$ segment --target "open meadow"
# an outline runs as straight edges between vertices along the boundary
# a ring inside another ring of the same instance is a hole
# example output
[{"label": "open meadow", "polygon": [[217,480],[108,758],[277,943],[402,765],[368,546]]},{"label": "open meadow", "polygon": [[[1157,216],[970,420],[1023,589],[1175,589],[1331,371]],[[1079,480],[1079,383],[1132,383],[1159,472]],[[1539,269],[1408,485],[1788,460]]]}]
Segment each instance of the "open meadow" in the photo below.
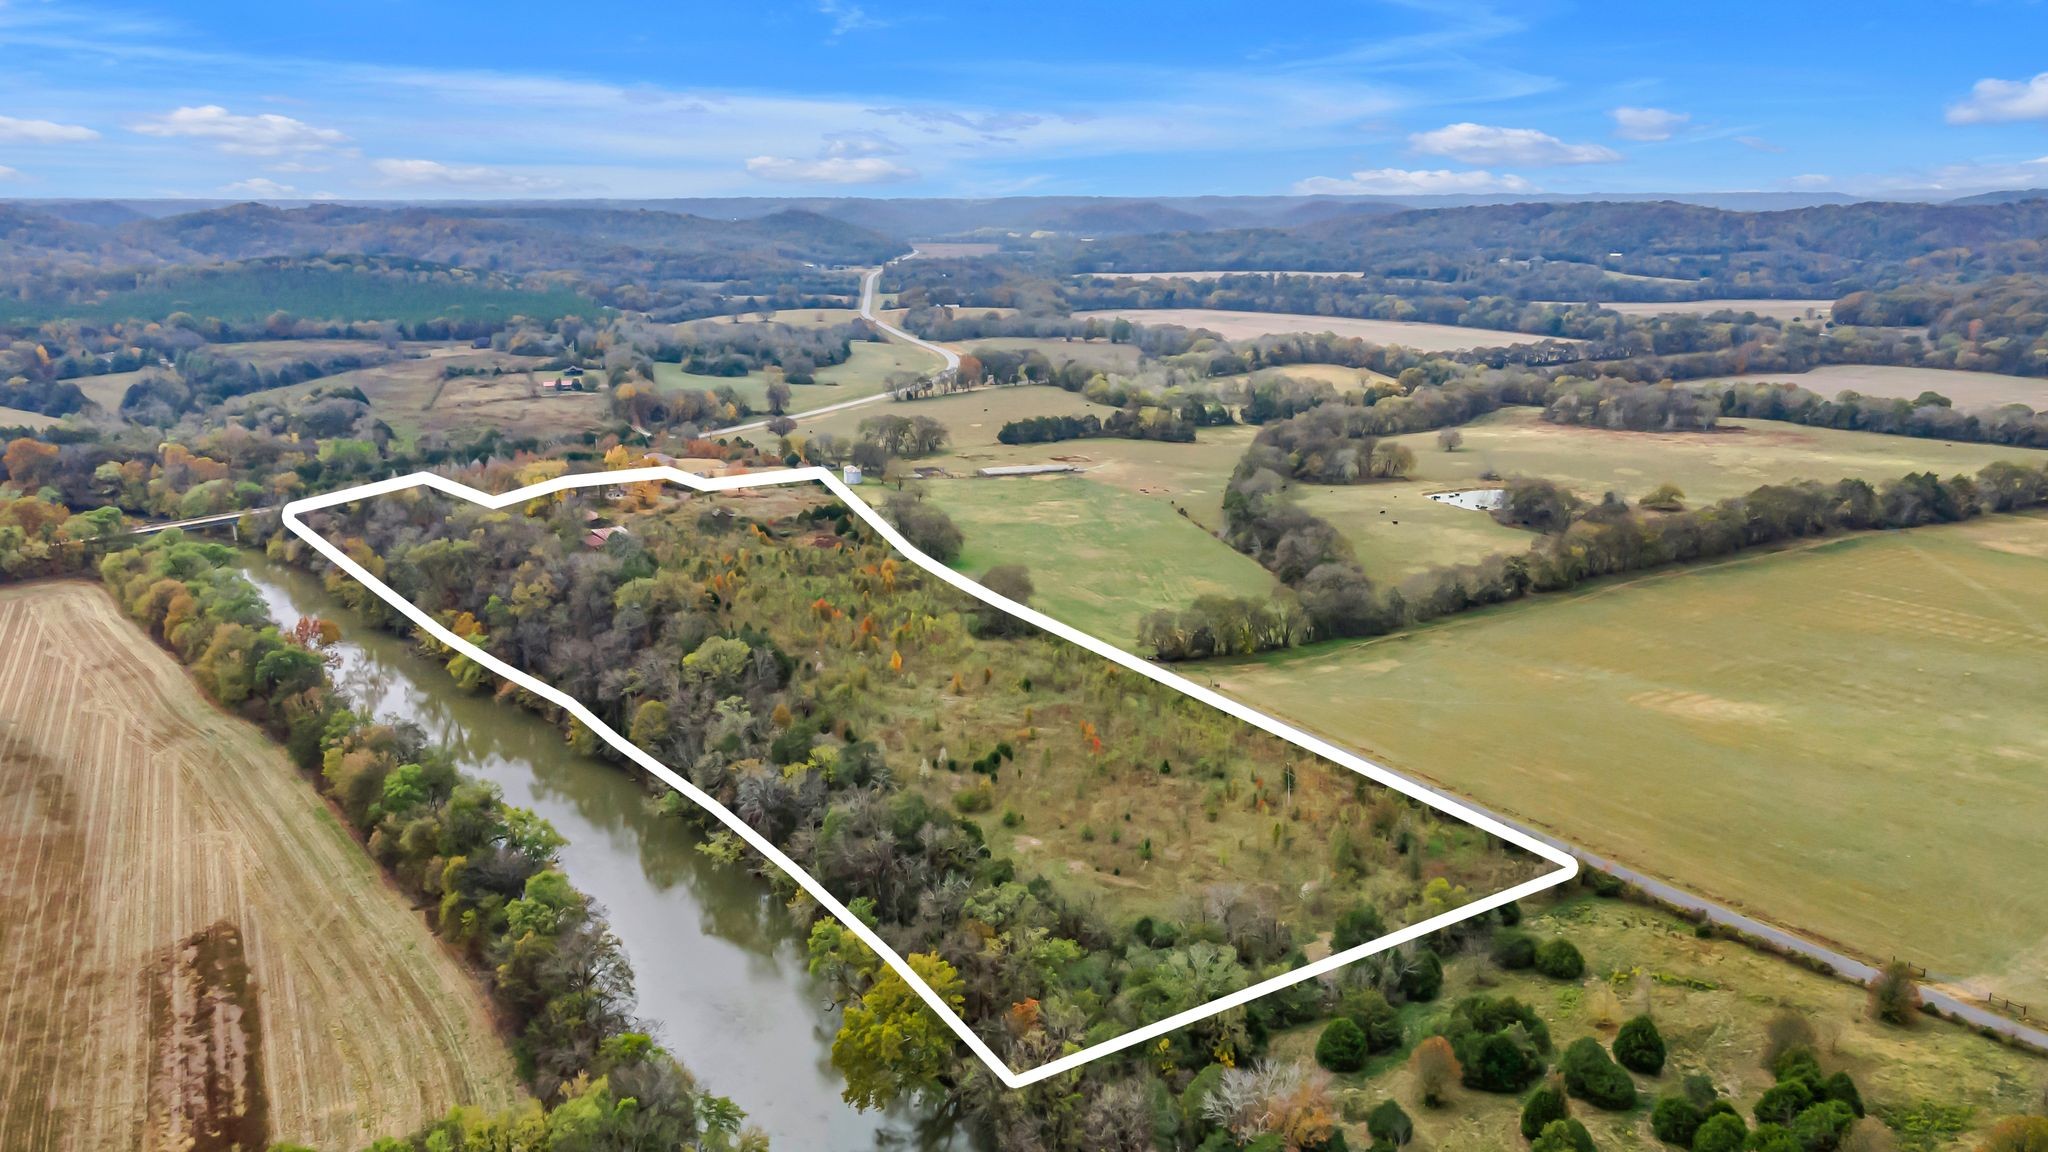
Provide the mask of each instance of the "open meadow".
[{"label": "open meadow", "polygon": [[1106,339],[1087,340],[1052,337],[990,337],[956,341],[947,346],[964,353],[972,353],[979,349],[989,348],[1020,352],[1038,351],[1054,364],[1072,361],[1106,372],[1135,372],[1141,362],[1141,352],[1135,345],[1113,343]]},{"label": "open meadow", "polygon": [[[1939,1138],[1921,1147],[1973,1147],[1997,1117],[2027,1110],[2048,1078],[2048,1059],[1999,1045],[1957,1025],[1928,1021],[1908,1030],[1878,1025],[1868,1018],[1862,990],[1736,942],[1697,938],[1691,924],[1656,909],[1578,894],[1555,903],[1528,902],[1522,928],[1540,939],[1562,935],[1584,952],[1588,975],[1581,981],[1557,981],[1528,970],[1504,971],[1481,956],[1466,954],[1446,963],[1443,998],[1402,1008],[1408,1044],[1372,1060],[1362,1072],[1336,1077],[1338,1098],[1360,1092],[1368,1104],[1390,1096],[1405,1107],[1415,1122],[1417,1146],[1439,1152],[1495,1152],[1516,1142],[1523,1096],[1460,1090],[1449,1109],[1417,1108],[1415,1077],[1405,1061],[1415,1041],[1460,998],[1475,994],[1516,997],[1544,1019],[1559,1052],[1583,1035],[1611,1046],[1621,1019],[1645,1012],[1652,1016],[1670,1054],[1661,1077],[1634,1076],[1644,1094],[1675,1093],[1687,1075],[1703,1074],[1746,1110],[1773,1082],[1759,1059],[1772,1017],[1787,1010],[1806,1016],[1814,1026],[1824,1067],[1849,1072],[1873,1114],[1927,1115],[1928,1107],[1965,1110],[1954,1136],[1969,1139],[1959,1146]],[[1598,1149],[1661,1152],[1672,1147],[1654,1138],[1648,1106],[1618,1114],[1575,1103],[1572,1115],[1587,1125]],[[1273,1043],[1274,1059],[1311,1061],[1320,1023],[1281,1033]],[[1363,1124],[1347,1125],[1349,1146],[1363,1149],[1370,1139]]]},{"label": "open meadow", "polygon": [[25,1152],[114,1149],[263,1148],[277,1141],[346,1149],[411,1130],[459,1105],[506,1107],[520,1091],[481,988],[400,897],[272,741],[206,702],[184,672],[91,583],[43,583],[0,590],[0,875],[0,1147]]},{"label": "open meadow", "polygon": [[1174,325],[1211,330],[1228,339],[1243,339],[1272,334],[1328,332],[1384,345],[1397,345],[1425,352],[1447,352],[1538,343],[1551,338],[1512,332],[1426,323],[1300,314],[1188,308],[1184,309],[1111,309],[1074,312],[1073,319],[1101,318],[1104,322],[1120,317],[1140,325]]},{"label": "open meadow", "polygon": [[2042,460],[2042,451],[1794,425],[1775,421],[1723,420],[1717,431],[1668,433],[1618,431],[1545,422],[1534,408],[1507,408],[1458,427],[1464,443],[1455,453],[1439,449],[1434,431],[1392,438],[1413,450],[1417,466],[1407,480],[1344,486],[1296,485],[1293,496],[1302,507],[1330,521],[1350,540],[1368,574],[1393,581],[1438,565],[1472,562],[1494,552],[1524,550],[1532,537],[1494,522],[1489,515],[1428,500],[1428,493],[1491,486],[1498,478],[1541,477],[1566,486],[1591,503],[1611,490],[1634,502],[1662,483],[1677,484],[1690,506],[1739,495],[1766,483],[1857,478],[1876,483],[1916,471],[1972,474],[1997,459]]},{"label": "open meadow", "polygon": [[1691,386],[1707,389],[1732,381],[1767,381],[1794,384],[1829,399],[1844,391],[1854,391],[1869,396],[1914,399],[1929,390],[1948,398],[1956,408],[1966,411],[2017,403],[2039,410],[2048,409],[2048,378],[2014,376],[1995,373],[1904,366],[1824,365],[1802,373],[1760,373],[1703,379],[1689,382]]},{"label": "open meadow", "polygon": [[[474,350],[463,344],[421,348],[411,357],[254,393],[228,402],[230,411],[261,403],[289,404],[314,391],[355,387],[363,393],[376,417],[389,425],[402,443],[409,445],[429,433],[474,433],[492,427],[511,437],[549,435],[595,428],[606,420],[606,400],[598,393],[544,393],[537,384],[556,375],[538,370],[539,360],[493,350]],[[473,374],[443,377],[449,369]]]},{"label": "open meadow", "polygon": [[976,577],[997,564],[1023,563],[1030,567],[1037,592],[1034,607],[1120,647],[1134,650],[1139,621],[1151,609],[1183,605],[1204,594],[1264,598],[1272,593],[1276,582],[1255,561],[1226,547],[1177,512],[1165,497],[1141,495],[1082,475],[923,481],[920,490],[951,517],[964,534],[965,546],[953,567]]},{"label": "open meadow", "polygon": [[2048,855],[2039,850],[2042,811],[2048,811],[2048,733],[2039,722],[2048,634],[2048,516],[1996,516],[1965,524],[1841,538],[1691,569],[1665,571],[1456,617],[1414,632],[1196,668],[1194,678],[1591,850],[1868,958],[1908,957],[1953,986],[2048,1006]]},{"label": "open meadow", "polygon": [[[815,373],[816,384],[791,386],[790,413],[798,414],[845,401],[876,395],[888,389],[891,376],[924,374],[941,366],[935,356],[911,344],[855,341],[846,363],[821,367]],[[654,364],[656,388],[665,390],[684,389],[707,390],[730,387],[755,411],[766,411],[767,375],[761,371],[733,377],[697,375],[684,372],[680,364],[663,362]]]},{"label": "open meadow", "polygon": [[48,416],[40,413],[0,406],[0,428],[12,428],[19,427],[38,430],[52,426],[60,422],[60,418]]}]

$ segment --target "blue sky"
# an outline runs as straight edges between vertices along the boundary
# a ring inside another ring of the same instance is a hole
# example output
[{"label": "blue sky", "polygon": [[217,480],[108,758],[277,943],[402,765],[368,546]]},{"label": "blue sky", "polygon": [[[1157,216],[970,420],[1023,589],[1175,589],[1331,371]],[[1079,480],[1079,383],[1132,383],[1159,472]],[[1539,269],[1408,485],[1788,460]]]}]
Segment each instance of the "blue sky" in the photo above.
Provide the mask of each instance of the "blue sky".
[{"label": "blue sky", "polygon": [[1467,2],[900,3],[893,0],[434,3],[399,0],[196,0],[148,7],[0,0],[0,196],[467,198],[518,196],[1197,194],[1825,190],[1883,196],[2048,185],[2048,10],[2015,0],[1859,4]]}]

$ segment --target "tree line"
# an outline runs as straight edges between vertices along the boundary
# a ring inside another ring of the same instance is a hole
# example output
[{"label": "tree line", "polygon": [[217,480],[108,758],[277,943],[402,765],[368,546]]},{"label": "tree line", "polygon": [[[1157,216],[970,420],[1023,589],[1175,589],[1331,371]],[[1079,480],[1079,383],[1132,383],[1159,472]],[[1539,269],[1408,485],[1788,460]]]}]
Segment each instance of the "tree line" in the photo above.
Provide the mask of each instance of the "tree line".
[{"label": "tree line", "polygon": [[232,548],[190,540],[172,529],[141,546],[107,554],[100,566],[102,580],[126,611],[184,663],[209,697],[276,735],[300,769],[314,775],[377,861],[413,900],[432,908],[432,928],[488,975],[491,993],[517,1035],[514,1056],[537,1099],[498,1117],[459,1112],[411,1138],[379,1141],[382,1150],[493,1147],[519,1133],[537,1151],[609,1146],[622,1139],[674,1146],[695,1139],[706,1149],[764,1148],[757,1134],[742,1137],[739,1110],[702,1090],[677,1060],[653,1043],[633,1018],[633,972],[601,912],[558,868],[561,837],[542,817],[505,803],[494,785],[464,778],[447,750],[430,745],[416,726],[382,724],[352,711],[330,681],[323,647],[337,635],[332,625],[310,619],[278,629],[256,589],[236,571]]},{"label": "tree line", "polygon": [[1154,611],[1141,624],[1140,641],[1164,661],[1247,654],[1327,639],[1381,635],[1462,611],[1570,588],[1600,577],[1717,558],[1749,549],[1847,532],[1909,528],[2048,506],[2048,468],[2000,460],[1971,476],[1940,477],[1930,472],[1909,474],[1876,486],[1857,480],[1770,485],[1696,509],[1657,514],[1628,506],[1616,496],[1591,507],[1546,480],[1511,481],[1501,520],[1546,532],[1526,552],[1491,556],[1471,564],[1433,569],[1392,588],[1376,586],[1356,567],[1340,534],[1325,521],[1291,506],[1271,483],[1234,484],[1226,503],[1227,539],[1262,562],[1289,588],[1270,600],[1204,596],[1183,609]]}]

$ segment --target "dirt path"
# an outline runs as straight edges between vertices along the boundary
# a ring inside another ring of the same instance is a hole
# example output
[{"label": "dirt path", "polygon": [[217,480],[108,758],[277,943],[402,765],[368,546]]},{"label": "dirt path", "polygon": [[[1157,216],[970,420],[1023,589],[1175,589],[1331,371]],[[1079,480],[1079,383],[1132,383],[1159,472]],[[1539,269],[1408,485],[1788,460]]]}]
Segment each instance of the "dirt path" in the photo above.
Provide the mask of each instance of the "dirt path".
[{"label": "dirt path", "polygon": [[209,706],[183,671],[91,584],[49,583],[0,589],[0,1149],[231,1148],[239,1136],[347,1148],[408,1130],[460,1103],[499,1107],[516,1099],[517,1082],[480,990],[460,963],[442,948],[267,736]]}]

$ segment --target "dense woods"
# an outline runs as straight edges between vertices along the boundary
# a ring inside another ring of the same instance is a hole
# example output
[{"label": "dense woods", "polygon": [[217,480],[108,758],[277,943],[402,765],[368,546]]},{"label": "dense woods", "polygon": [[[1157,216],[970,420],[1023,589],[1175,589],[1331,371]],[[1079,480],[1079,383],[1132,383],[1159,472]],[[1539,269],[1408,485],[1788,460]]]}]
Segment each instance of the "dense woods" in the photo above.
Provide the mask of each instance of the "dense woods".
[{"label": "dense woods", "polygon": [[[662,504],[658,486],[636,486],[611,516],[632,528],[595,551],[581,545],[588,502],[572,499],[525,516],[494,513],[421,495],[383,500],[331,526],[348,549],[377,557],[387,580],[463,634],[588,702],[611,724],[688,775],[842,896],[938,988],[1014,1067],[1024,1067],[1302,964],[1301,943],[1249,857],[1241,870],[1252,883],[1205,887],[1178,904],[1175,915],[1107,916],[990,852],[979,818],[998,783],[1073,769],[1075,730],[1083,760],[1106,757],[1100,787],[1193,789],[1224,823],[1323,794],[1325,764],[1282,768],[1260,734],[1225,718],[1172,720],[1190,701],[1032,630],[991,627],[949,587],[902,563],[834,503],[806,499],[760,519],[744,504]],[[1249,1063],[1271,1031],[1322,1012],[1330,994],[1310,984],[1225,1013],[1168,1038],[1145,1068],[1111,1060],[1019,1092],[992,1091],[986,1072],[937,1028],[899,980],[834,920],[817,918],[810,933],[810,964],[848,999],[833,1059],[863,1107],[930,1092],[945,1095],[1007,1146],[1099,1147],[1092,1134],[1223,1058]],[[1391,796],[1367,795],[1371,821],[1340,833],[1314,815],[1299,826],[1360,893],[1360,940],[1462,898],[1474,832]],[[1394,1000],[1433,997],[1409,974],[1427,952],[1403,950],[1345,977]],[[1074,847],[1140,865],[1165,829],[1139,821],[1104,845],[1091,831]],[[962,727],[928,702],[934,689],[986,711],[991,727]],[[720,831],[708,851],[744,859],[743,846]],[[335,580],[337,593],[379,610],[351,581]],[[458,656],[450,667],[459,680],[479,672]]]}]

